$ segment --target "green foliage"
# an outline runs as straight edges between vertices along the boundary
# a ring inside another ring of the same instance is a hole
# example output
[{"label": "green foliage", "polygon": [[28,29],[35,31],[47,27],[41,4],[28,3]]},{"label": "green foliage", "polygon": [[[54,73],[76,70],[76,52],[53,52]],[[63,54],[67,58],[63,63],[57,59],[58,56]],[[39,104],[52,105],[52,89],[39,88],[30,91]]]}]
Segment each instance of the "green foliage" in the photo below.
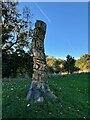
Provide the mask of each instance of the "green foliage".
[{"label": "green foliage", "polygon": [[84,54],[86,55],[82,55],[80,58],[80,59],[77,60],[73,59],[75,58],[69,55],[66,56],[66,60],[58,59],[57,59],[53,57],[48,57],[47,56],[46,61],[48,68],[48,72],[51,73],[57,73],[64,72],[73,73],[73,72],[81,70],[82,71],[86,71],[90,72],[90,55],[88,54]]},{"label": "green foliage", "polygon": [[48,73],[54,73],[54,69],[52,67],[49,66],[47,67]]},{"label": "green foliage", "polygon": [[46,60],[47,65],[51,67],[54,67],[54,64],[56,60],[54,57],[47,57]]},{"label": "green foliage", "polygon": [[3,63],[2,68],[3,66],[2,71],[3,77],[15,77],[20,75],[29,74],[30,77],[32,74],[32,64],[33,64],[31,55],[30,54],[25,52],[25,48],[28,48],[29,52],[30,51],[29,47],[30,45],[30,41],[32,37],[31,35],[32,31],[31,29],[32,23],[30,17],[31,17],[31,13],[30,13],[28,8],[25,8],[22,15],[18,13],[17,8],[18,2],[2,2],[2,65]]},{"label": "green foliage", "polygon": [[60,59],[57,59],[53,57],[48,57],[47,56],[46,61],[48,68],[48,72],[53,73],[58,73],[62,71],[63,71],[63,64],[64,60]]},{"label": "green foliage", "polygon": [[12,118],[47,118],[58,118],[58,119],[62,118],[75,119],[73,118],[80,119],[88,119],[86,118],[90,117],[90,114],[88,114],[89,107],[88,92],[88,75],[90,75],[90,73],[86,74],[86,73],[83,74],[73,74],[62,76],[57,77],[49,78],[49,82],[50,88],[58,98],[55,100],[49,98],[45,98],[45,99],[44,103],[39,104],[33,103],[31,103],[27,101],[26,100],[27,89],[29,88],[31,81],[32,80],[29,80],[23,79],[23,81],[19,79],[3,79],[2,86],[2,92],[3,90],[2,97],[3,102],[2,105],[2,115],[3,119],[8,118],[14,119]]},{"label": "green foliage", "polygon": [[79,69],[83,71],[84,70],[90,71],[90,55],[88,54],[84,54],[86,55],[83,55],[80,57],[81,58],[77,60],[75,64],[77,68],[78,67],[81,68]]},{"label": "green foliage", "polygon": [[21,47],[19,46],[27,47],[29,48],[30,41],[32,37],[31,35],[32,33],[32,28],[31,30],[32,23],[30,17],[32,16],[31,13],[30,13],[28,8],[27,8],[28,10],[24,12],[24,11],[23,9],[23,14],[19,14],[17,10],[17,6],[18,2],[2,2],[2,51],[4,52],[9,50],[10,51],[12,47],[15,50],[19,48]]},{"label": "green foliage", "polygon": [[67,55],[66,60],[64,63],[64,67],[65,71],[69,72],[67,73],[72,73],[77,70],[79,69],[75,67],[75,61],[77,60],[73,59],[75,58],[69,55]]},{"label": "green foliage", "polygon": [[24,77],[26,73],[27,74],[31,77],[32,76],[33,62],[32,57],[27,53],[26,53],[22,50],[18,50],[15,52],[12,53],[14,54],[7,54],[3,53],[2,58],[3,59],[2,66],[2,76],[5,77],[14,77],[19,76],[22,77],[20,76]]},{"label": "green foliage", "polygon": [[14,20],[16,19],[17,22],[18,18],[18,15],[16,9],[16,7],[17,3],[13,2],[2,2],[2,48],[3,50],[8,49],[13,42],[14,37],[15,33],[14,34],[15,28],[16,27],[17,27],[17,23],[15,26]]}]

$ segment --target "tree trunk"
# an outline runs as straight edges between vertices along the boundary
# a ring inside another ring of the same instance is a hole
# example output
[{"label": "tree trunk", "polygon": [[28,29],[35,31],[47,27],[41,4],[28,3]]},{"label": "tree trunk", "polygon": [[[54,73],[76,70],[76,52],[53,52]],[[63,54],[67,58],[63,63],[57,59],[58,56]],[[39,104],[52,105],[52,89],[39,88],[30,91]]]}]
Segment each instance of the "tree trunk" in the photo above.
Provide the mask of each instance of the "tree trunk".
[{"label": "tree trunk", "polygon": [[32,42],[32,46],[33,58],[33,63],[34,61],[33,67],[33,71],[32,82],[27,95],[27,100],[37,102],[43,102],[45,96],[50,96],[48,97],[56,98],[56,97],[50,90],[47,79],[47,68],[45,55],[44,50],[44,39],[46,31],[46,25],[43,21],[37,20],[35,24],[34,34]]}]

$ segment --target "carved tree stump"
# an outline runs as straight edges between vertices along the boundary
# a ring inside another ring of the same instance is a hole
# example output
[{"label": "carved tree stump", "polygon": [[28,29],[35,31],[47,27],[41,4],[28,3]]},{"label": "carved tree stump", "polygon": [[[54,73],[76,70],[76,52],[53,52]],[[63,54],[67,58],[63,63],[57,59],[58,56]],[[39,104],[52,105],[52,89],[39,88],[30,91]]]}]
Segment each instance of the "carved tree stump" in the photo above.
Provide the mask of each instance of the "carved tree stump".
[{"label": "carved tree stump", "polygon": [[37,102],[43,102],[44,98],[44,96],[48,96],[54,98],[56,98],[56,96],[51,92],[48,84],[47,75],[47,70],[46,59],[44,51],[44,41],[46,30],[46,25],[43,21],[37,20],[35,24],[34,34],[33,37],[32,44],[33,60],[34,63],[33,67],[33,71],[32,82],[27,95],[27,100]]}]

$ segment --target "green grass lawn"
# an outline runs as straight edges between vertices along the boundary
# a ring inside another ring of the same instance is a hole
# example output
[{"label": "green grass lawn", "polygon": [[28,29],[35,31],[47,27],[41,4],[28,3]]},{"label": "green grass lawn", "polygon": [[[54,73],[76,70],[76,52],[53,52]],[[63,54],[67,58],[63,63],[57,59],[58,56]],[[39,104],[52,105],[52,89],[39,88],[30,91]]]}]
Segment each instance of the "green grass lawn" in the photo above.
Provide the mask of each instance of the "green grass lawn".
[{"label": "green grass lawn", "polygon": [[48,78],[49,84],[51,89],[58,98],[56,99],[58,100],[53,100],[49,98],[45,98],[45,99],[44,103],[32,103],[32,104],[27,101],[26,100],[26,94],[31,82],[31,80],[27,80],[23,79],[24,80],[16,79],[12,79],[6,80],[8,79],[3,79],[2,88],[2,101],[2,117],[5,118],[83,118],[85,119],[89,117],[88,112],[89,105],[88,96],[88,74],[90,75],[90,73],[83,73],[85,74],[76,74],[61,76],[56,77]]}]

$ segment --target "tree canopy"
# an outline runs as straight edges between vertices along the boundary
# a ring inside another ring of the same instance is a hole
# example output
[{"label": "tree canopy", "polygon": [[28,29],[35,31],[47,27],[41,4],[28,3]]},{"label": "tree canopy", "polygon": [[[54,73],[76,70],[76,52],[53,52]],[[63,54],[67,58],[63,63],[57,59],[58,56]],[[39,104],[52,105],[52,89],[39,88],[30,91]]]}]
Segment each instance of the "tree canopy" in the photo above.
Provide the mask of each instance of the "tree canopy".
[{"label": "tree canopy", "polygon": [[69,73],[73,73],[73,72],[78,70],[77,66],[76,68],[75,65],[76,60],[74,59],[75,58],[69,55],[66,56],[66,61],[64,63],[64,67],[65,71],[67,71]]},{"label": "tree canopy", "polygon": [[29,45],[31,36],[32,33],[30,32],[32,31],[31,28],[32,22],[30,20],[30,16],[31,16],[29,8],[25,7],[27,8],[24,8],[23,13],[21,14],[18,13],[17,6],[18,2],[2,2],[2,51],[8,51],[12,50],[10,51],[14,50],[14,51],[19,48],[26,47]]},{"label": "tree canopy", "polygon": [[[31,16],[30,9],[27,7],[25,7],[22,14],[19,13],[17,9],[18,2],[2,2],[2,71],[3,77],[11,77],[9,76],[15,77],[19,74],[24,74],[28,73],[31,77],[32,71],[32,67],[33,63],[31,54],[30,53],[30,40],[31,42],[33,32],[32,31],[32,24],[31,20],[32,14]],[[26,49],[28,49],[28,52],[26,52]]]},{"label": "tree canopy", "polygon": [[84,54],[86,55],[83,55],[76,61],[75,66],[77,67],[81,69],[79,70],[85,71],[83,70],[90,71],[90,55],[88,54]]},{"label": "tree canopy", "polygon": [[64,60],[60,59],[57,59],[53,57],[48,57],[47,56],[46,61],[48,67],[48,71],[52,73],[58,73],[62,71],[63,71],[63,66]]}]

